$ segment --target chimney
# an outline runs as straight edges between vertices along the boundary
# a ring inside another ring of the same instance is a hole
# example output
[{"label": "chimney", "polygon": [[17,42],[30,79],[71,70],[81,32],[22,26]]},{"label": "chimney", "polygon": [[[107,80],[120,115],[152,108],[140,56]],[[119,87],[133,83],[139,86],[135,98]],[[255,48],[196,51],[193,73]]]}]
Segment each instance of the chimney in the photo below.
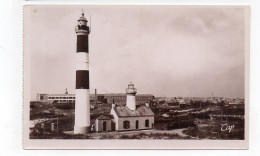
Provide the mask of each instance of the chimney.
[{"label": "chimney", "polygon": [[148,100],[145,105],[148,107],[149,107],[149,105]]},{"label": "chimney", "polygon": [[113,102],[115,101],[113,100],[112,104],[112,108],[113,110],[116,106],[117,105]]},{"label": "chimney", "polygon": [[95,105],[97,105],[97,89],[95,89]]},{"label": "chimney", "polygon": [[65,94],[68,94],[67,88],[66,87]]}]

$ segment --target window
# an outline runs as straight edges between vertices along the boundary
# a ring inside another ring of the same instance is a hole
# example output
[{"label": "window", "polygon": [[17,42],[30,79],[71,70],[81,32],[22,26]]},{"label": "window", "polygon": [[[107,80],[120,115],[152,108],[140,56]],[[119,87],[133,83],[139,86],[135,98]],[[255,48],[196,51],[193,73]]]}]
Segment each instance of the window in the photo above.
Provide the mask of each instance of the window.
[{"label": "window", "polygon": [[106,122],[103,122],[103,131],[106,131]]},{"label": "window", "polygon": [[149,127],[149,120],[147,120],[149,119],[145,120],[145,127]]},{"label": "window", "polygon": [[123,121],[123,128],[125,129],[129,129],[130,127],[130,121]]},{"label": "window", "polygon": [[136,120],[136,129],[140,128],[139,127],[139,122],[140,121]]}]

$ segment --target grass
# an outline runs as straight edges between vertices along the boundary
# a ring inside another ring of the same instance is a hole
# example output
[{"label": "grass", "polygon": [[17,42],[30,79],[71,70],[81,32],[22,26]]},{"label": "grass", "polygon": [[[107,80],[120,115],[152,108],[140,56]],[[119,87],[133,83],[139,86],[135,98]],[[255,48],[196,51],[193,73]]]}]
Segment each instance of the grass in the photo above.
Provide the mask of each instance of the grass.
[{"label": "grass", "polygon": [[139,133],[141,134],[129,135],[122,135],[118,138],[121,139],[191,139],[191,137],[187,136],[189,137],[181,137],[181,136],[177,134],[163,133],[149,133],[151,134],[143,133]]},{"label": "grass", "polygon": [[184,134],[201,139],[208,139],[227,140],[243,140],[244,138],[244,122],[243,120],[239,121],[228,121],[228,124],[231,125],[235,125],[235,127],[231,132],[225,131],[221,131],[221,124],[223,124],[224,123],[218,120],[215,120],[212,124],[211,126],[201,127],[200,128],[196,127],[191,127],[186,130],[183,131]]},{"label": "grass", "polygon": [[[129,134],[116,133],[114,136],[110,134],[102,134],[97,137],[99,139],[190,139],[194,137],[201,139],[244,139],[244,121],[241,121],[236,118],[229,117],[227,121],[231,124],[235,124],[235,129],[230,133],[224,133],[220,131],[220,122],[214,119],[215,125],[214,127],[207,126],[198,128],[189,126],[196,126],[191,123],[184,121],[190,121],[196,118],[203,122],[202,124],[210,125],[211,121],[209,119],[209,114],[219,114],[219,112],[215,110],[214,112],[209,111],[205,112],[196,113],[196,111],[200,111],[204,109],[195,109],[195,108],[188,112],[173,112],[171,108],[153,108],[155,115],[155,123],[154,128],[157,130],[168,130],[170,124],[170,129],[174,129],[178,128],[191,127],[183,131],[183,133],[191,137],[182,137],[177,134],[161,133],[144,133],[144,132]],[[36,124],[34,128],[31,129],[30,138],[33,139],[95,139],[92,134],[88,135],[71,135],[63,133],[63,131],[72,131],[74,126],[74,105],[62,104],[53,104],[35,103],[31,102],[30,120],[37,119],[48,118],[47,121],[43,121],[44,125],[44,131],[41,127],[41,123]],[[93,123],[95,118],[102,114],[109,114],[111,109],[111,105],[104,105],[91,110],[91,123]],[[233,114],[243,114],[243,108],[235,109],[233,107],[225,108],[225,112]],[[59,132],[56,131],[57,120],[52,118],[56,118],[59,117]],[[55,123],[55,132],[51,132],[51,123]],[[166,113],[170,116],[167,118],[160,116],[165,113]]]},{"label": "grass", "polygon": [[38,131],[34,129],[30,134],[30,139],[88,139],[90,138],[89,135],[79,135],[81,134],[74,135],[70,134],[66,134],[62,132],[48,132]]}]

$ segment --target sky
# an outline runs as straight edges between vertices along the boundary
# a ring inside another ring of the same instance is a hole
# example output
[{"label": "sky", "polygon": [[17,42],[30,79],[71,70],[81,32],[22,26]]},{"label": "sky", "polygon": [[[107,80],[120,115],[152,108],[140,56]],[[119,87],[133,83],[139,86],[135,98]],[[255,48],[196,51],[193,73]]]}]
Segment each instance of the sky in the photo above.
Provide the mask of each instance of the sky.
[{"label": "sky", "polygon": [[91,32],[89,36],[90,90],[92,94],[96,88],[99,93],[124,93],[129,83],[133,82],[139,94],[150,94],[169,97],[181,96],[198,97],[210,97],[213,91],[214,96],[223,97],[239,97],[244,98],[245,64],[245,11],[243,7],[233,6],[226,7],[194,6],[111,6],[107,5],[93,6],[57,6],[31,6],[26,8],[30,14],[25,14],[25,20],[29,20],[31,24],[25,26],[25,38],[30,38],[30,42],[26,42],[31,60],[30,71],[31,99],[35,99],[37,93],[64,93],[66,87],[70,93],[75,93],[75,70],[76,38],[75,27],[83,9],[90,25],[90,15],[91,17]]}]

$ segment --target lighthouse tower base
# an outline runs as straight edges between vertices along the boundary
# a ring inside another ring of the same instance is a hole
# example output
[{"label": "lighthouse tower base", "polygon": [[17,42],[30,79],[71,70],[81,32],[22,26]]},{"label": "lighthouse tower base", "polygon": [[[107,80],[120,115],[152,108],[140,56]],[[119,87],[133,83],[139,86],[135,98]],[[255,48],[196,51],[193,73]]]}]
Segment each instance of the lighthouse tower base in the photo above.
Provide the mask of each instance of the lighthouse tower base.
[{"label": "lighthouse tower base", "polygon": [[74,126],[74,134],[86,134],[90,133],[90,126]]}]

